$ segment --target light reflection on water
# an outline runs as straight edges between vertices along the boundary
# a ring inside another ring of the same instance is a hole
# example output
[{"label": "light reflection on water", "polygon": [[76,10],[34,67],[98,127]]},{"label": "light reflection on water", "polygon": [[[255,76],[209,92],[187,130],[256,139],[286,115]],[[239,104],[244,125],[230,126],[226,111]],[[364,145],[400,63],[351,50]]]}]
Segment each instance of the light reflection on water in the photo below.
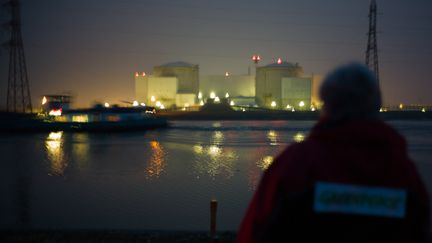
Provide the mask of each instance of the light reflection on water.
[{"label": "light reflection on water", "polygon": [[[288,143],[303,141],[305,134],[305,130],[296,131],[286,130],[281,130],[277,127],[270,129],[255,122],[250,124],[250,129],[244,129],[235,125],[231,128],[224,122],[211,122],[208,128],[202,130],[176,129],[149,132],[144,136],[139,135],[103,136],[82,133],[70,134],[61,132],[51,133],[44,139],[45,149],[45,156],[49,162],[49,175],[63,176],[67,173],[67,178],[72,178],[85,171],[97,179],[102,169],[105,182],[112,184],[110,177],[115,178],[123,178],[123,183],[131,180],[126,178],[141,166],[140,170],[144,169],[144,178],[151,183],[169,184],[173,181],[184,181],[191,180],[190,175],[195,179],[203,179],[204,184],[202,188],[187,188],[192,191],[200,191],[190,196],[187,191],[181,190],[185,198],[191,197],[192,201],[205,201],[210,198],[224,198],[225,191],[239,182],[239,178],[245,178],[244,193],[249,197],[256,188],[263,172],[272,164],[275,157]],[[235,229],[241,214],[241,210],[236,210],[237,217],[234,221],[229,217],[224,219],[226,229]],[[225,200],[238,200],[243,209],[249,200],[243,197],[237,199],[238,193],[234,194]],[[178,192],[172,191],[159,191],[156,187],[152,197],[157,198],[163,194],[167,197]],[[180,171],[177,167],[191,168],[191,174],[173,174],[171,170]],[[133,185],[129,184],[127,191],[136,192],[142,190],[140,184]],[[117,198],[116,189],[111,192],[108,188],[103,192],[96,192],[106,194],[110,197]],[[204,198],[192,199],[200,194],[209,196]],[[132,195],[125,195],[132,200],[138,200]],[[175,188],[182,187],[181,183],[170,187]],[[166,228],[173,228],[168,222]],[[119,159],[124,157],[129,158],[124,161]],[[85,192],[87,188],[80,188]],[[135,212],[132,207],[131,213]]]},{"label": "light reflection on water", "polygon": [[301,132],[299,132],[294,135],[293,140],[298,143],[303,142],[305,138],[305,134]]},{"label": "light reflection on water", "polygon": [[89,164],[90,154],[90,143],[89,138],[87,133],[74,133],[72,137],[73,141],[72,146],[72,153],[75,159],[75,161],[79,169],[83,169],[87,168]]},{"label": "light reflection on water", "polygon": [[234,150],[230,148],[223,148],[216,145],[203,146],[199,145],[194,145],[193,149],[195,156],[195,161],[194,165],[195,173],[199,176],[205,175],[209,175],[213,179],[217,176],[221,176],[226,179],[232,177],[234,174],[235,164],[238,160],[238,156]]},{"label": "light reflection on water", "polygon": [[150,159],[146,168],[146,178],[149,179],[156,179],[160,177],[160,176],[164,171],[165,163],[166,165],[165,159],[166,153],[164,150],[163,146],[157,141],[150,141],[150,146],[152,154],[151,155]]},{"label": "light reflection on water", "polygon": [[271,130],[267,133],[267,137],[270,142],[270,145],[275,146],[273,145],[278,145],[278,140],[277,142],[278,136],[278,135],[276,131],[272,130]]},{"label": "light reflection on water", "polygon": [[45,146],[47,154],[47,159],[49,160],[50,164],[50,170],[49,174],[51,175],[58,176],[63,176],[66,168],[68,164],[67,163],[65,159],[63,144],[63,132],[61,131],[59,132],[51,132],[47,137],[45,142]]},{"label": "light reflection on water", "polygon": [[258,167],[259,167],[263,170],[265,170],[273,163],[274,157],[275,156],[268,155],[263,157],[262,157],[260,161],[257,163]]},{"label": "light reflection on water", "polygon": [[213,140],[213,144],[218,145],[219,145],[223,142],[224,138],[224,136],[223,132],[219,131],[215,131],[212,136]]},{"label": "light reflection on water", "polygon": [[[185,122],[174,122],[173,128],[139,133],[111,134],[64,133],[60,132],[21,138],[0,138],[1,147],[8,148],[11,139],[14,139],[14,147],[5,150],[5,164],[12,164],[19,159],[33,162],[34,175],[31,184],[38,196],[36,200],[30,199],[33,221],[38,228],[91,228],[95,227],[135,229],[167,229],[206,230],[208,218],[208,202],[213,197],[217,199],[222,207],[218,215],[218,229],[223,230],[236,230],[253,192],[256,188],[263,172],[271,165],[276,157],[287,145],[304,140],[314,122],[272,122],[254,121],[232,122]],[[401,123],[409,127],[401,131],[407,131],[408,138],[412,145],[413,159],[420,160],[420,171],[432,171],[430,147],[432,143],[432,124],[425,123],[426,128],[413,124]],[[430,189],[432,184],[430,177],[425,177]],[[9,223],[0,219],[0,225],[3,227]],[[35,149],[24,144],[36,144]],[[57,177],[64,177],[60,181]],[[429,131],[429,136],[424,132]]]}]

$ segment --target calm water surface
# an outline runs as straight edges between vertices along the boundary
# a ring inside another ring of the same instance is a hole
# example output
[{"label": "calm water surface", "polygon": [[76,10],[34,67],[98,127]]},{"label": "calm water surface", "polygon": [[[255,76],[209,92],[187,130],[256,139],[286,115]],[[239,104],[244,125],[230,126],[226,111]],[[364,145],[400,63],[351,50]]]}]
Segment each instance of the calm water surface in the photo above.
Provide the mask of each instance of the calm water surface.
[{"label": "calm water surface", "polygon": [[[219,201],[218,216],[218,230],[236,230],[262,173],[272,162],[275,156],[291,143],[302,141],[315,122],[305,121],[182,121],[172,123],[172,128],[145,132],[105,134],[69,133],[46,133],[27,135],[0,135],[1,162],[0,167],[0,229],[24,227],[40,229],[70,229],[205,230],[209,228],[209,203],[212,198]],[[415,161],[432,195],[432,121],[412,122],[391,122],[407,139],[411,156]]]}]

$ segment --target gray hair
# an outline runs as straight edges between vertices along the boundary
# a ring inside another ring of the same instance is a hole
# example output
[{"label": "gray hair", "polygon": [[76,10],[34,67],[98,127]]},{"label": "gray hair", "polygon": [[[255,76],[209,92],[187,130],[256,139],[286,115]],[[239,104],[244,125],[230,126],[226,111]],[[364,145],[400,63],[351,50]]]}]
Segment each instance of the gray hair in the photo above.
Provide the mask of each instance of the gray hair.
[{"label": "gray hair", "polygon": [[320,88],[320,97],[324,103],[323,110],[323,115],[332,120],[375,119],[379,119],[379,112],[381,105],[381,94],[379,86],[374,74],[369,69],[367,66],[359,63],[352,63],[340,67],[328,74],[324,80]]}]

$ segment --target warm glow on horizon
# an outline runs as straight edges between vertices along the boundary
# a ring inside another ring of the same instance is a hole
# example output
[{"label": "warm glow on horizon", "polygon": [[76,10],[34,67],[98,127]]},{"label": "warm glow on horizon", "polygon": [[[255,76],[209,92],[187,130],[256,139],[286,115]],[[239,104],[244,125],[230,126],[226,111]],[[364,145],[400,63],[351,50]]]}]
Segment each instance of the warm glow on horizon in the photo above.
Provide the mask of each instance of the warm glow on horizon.
[{"label": "warm glow on horizon", "polygon": [[61,116],[62,114],[62,110],[61,108],[59,109],[54,109],[49,112],[49,115],[54,116]]},{"label": "warm glow on horizon", "polygon": [[217,98],[216,97],[216,96],[215,92],[211,92],[210,94],[210,98],[213,99]]}]

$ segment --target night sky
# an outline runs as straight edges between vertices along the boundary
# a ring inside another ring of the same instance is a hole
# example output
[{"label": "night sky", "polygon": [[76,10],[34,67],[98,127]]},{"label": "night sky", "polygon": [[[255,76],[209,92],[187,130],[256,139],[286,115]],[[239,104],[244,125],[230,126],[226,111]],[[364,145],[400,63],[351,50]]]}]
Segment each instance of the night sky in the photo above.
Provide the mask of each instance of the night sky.
[{"label": "night sky", "polygon": [[[367,37],[369,1],[324,0],[292,0],[217,0],[73,0],[68,1],[50,0],[23,0],[22,9],[23,35],[34,107],[39,106],[41,95],[69,92],[76,96],[75,106],[89,106],[95,101],[115,103],[134,99],[134,71],[151,72],[153,66],[175,61],[184,61],[200,65],[200,74],[224,74],[226,70],[233,74],[245,74],[251,64],[251,54],[261,54],[263,65],[273,62],[274,58],[281,57],[285,60],[298,63],[303,66],[307,74],[325,74],[337,65],[351,61],[364,62]],[[378,18],[378,39],[382,86],[385,104],[414,103],[432,103],[430,88],[432,73],[432,0],[403,1],[399,0],[377,0],[380,14]],[[7,51],[3,48],[0,52],[1,64],[1,105],[5,107],[7,82]],[[8,39],[8,31],[2,31],[0,37],[3,42]],[[2,11],[2,20],[7,19],[7,12]]]}]

